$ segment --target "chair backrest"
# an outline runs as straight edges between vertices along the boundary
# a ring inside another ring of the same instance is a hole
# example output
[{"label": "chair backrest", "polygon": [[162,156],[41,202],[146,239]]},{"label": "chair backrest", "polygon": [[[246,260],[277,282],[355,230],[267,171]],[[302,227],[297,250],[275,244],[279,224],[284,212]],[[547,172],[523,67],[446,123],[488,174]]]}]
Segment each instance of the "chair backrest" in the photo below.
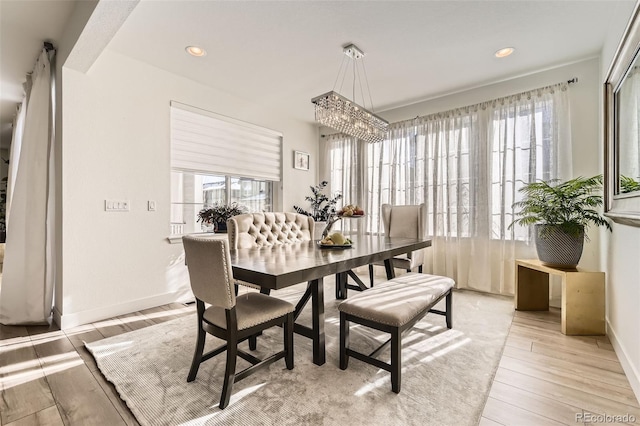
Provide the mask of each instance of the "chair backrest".
[{"label": "chair backrest", "polygon": [[382,204],[381,210],[385,233],[386,236],[393,237],[422,238],[426,238],[426,208],[425,204],[415,205],[398,205]]},{"label": "chair backrest", "polygon": [[235,298],[233,274],[228,244],[227,240],[192,236],[183,236],[183,243],[185,256],[190,278],[191,288],[196,298],[206,303],[228,309],[232,308],[236,302]]},{"label": "chair backrest", "polygon": [[314,235],[315,223],[312,217],[292,212],[268,212],[264,213],[251,213],[234,216],[227,221],[228,236],[231,249],[239,249],[260,247],[302,242],[312,240]]}]

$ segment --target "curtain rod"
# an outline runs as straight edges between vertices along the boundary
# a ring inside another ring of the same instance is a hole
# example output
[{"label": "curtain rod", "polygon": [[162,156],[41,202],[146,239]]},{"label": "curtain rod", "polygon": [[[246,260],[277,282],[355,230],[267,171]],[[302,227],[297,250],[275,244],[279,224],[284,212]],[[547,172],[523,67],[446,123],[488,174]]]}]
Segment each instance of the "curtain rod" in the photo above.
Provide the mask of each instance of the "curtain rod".
[{"label": "curtain rod", "polygon": [[55,49],[52,43],[50,42],[45,41],[43,44],[44,44],[44,49],[48,52],[55,50]]},{"label": "curtain rod", "polygon": [[[569,84],[578,83],[579,80],[578,77],[574,77],[566,81],[568,85]],[[326,135],[322,134],[320,136],[324,138],[325,137],[330,135]],[[414,119],[420,118],[422,116],[416,116]]]}]

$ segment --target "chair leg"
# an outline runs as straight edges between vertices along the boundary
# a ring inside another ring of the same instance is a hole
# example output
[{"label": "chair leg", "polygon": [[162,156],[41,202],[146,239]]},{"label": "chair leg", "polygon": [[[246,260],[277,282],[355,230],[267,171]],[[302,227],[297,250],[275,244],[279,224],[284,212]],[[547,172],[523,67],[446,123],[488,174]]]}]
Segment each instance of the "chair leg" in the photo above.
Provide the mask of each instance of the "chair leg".
[{"label": "chair leg", "polygon": [[187,382],[191,382],[195,380],[199,367],[202,361],[202,358],[206,335],[206,333],[203,329],[199,318],[198,323],[197,338],[196,347],[194,353],[190,370],[187,378]]},{"label": "chair leg", "polygon": [[249,337],[249,347],[252,351],[256,350],[257,346],[257,336],[259,335],[254,335]]},{"label": "chair leg", "polygon": [[341,370],[347,369],[348,365],[349,357],[347,353],[347,349],[349,345],[349,324],[345,313],[340,312],[340,347],[339,352],[340,362],[339,360]]},{"label": "chair leg", "polygon": [[446,324],[448,329],[452,329],[452,294],[454,293],[450,289],[448,295],[447,293],[445,304],[446,302]]},{"label": "chair leg", "polygon": [[372,264],[370,264],[368,265],[369,269],[369,273],[370,285],[372,288],[374,285],[374,269]]},{"label": "chair leg", "polygon": [[399,328],[395,328],[391,334],[391,375],[392,391],[395,393],[399,393],[401,388],[401,333]]},{"label": "chair leg", "polygon": [[287,369],[292,370],[294,367],[294,355],[293,332],[294,326],[293,313],[287,314],[286,320],[284,324],[284,347],[286,353],[285,358],[286,365]]},{"label": "chair leg", "polygon": [[232,336],[227,342],[227,356],[224,380],[220,402],[219,406],[221,410],[227,407],[229,403],[233,384],[235,380],[235,374],[237,355],[237,340],[236,336]]},{"label": "chair leg", "polygon": [[423,271],[423,265],[419,265],[418,270],[419,273],[422,273]]}]

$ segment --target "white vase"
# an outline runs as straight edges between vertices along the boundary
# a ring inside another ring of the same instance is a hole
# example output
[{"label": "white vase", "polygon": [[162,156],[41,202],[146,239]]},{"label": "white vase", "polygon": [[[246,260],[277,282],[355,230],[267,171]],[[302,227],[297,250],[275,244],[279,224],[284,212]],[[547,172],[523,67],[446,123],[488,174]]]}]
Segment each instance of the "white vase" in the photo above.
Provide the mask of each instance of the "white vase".
[{"label": "white vase", "polygon": [[326,226],[326,222],[322,221],[315,221],[314,236],[313,235],[314,240],[321,240],[322,238],[322,233],[324,229]]}]

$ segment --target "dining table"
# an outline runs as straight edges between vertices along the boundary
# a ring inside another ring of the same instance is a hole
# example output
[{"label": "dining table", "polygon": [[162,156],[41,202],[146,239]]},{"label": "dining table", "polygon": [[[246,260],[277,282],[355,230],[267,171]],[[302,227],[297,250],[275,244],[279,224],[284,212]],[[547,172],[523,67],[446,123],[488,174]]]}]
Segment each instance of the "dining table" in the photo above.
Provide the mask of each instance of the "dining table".
[{"label": "dining table", "polygon": [[351,246],[341,247],[321,246],[318,240],[306,241],[255,248],[230,250],[234,278],[260,286],[264,293],[307,282],[306,290],[296,305],[294,316],[296,320],[307,304],[311,302],[311,327],[295,322],[294,332],[313,340],[313,362],[317,365],[322,365],[326,362],[324,320],[324,300],[323,277],[336,276],[336,298],[347,298],[347,288],[367,289],[361,281],[355,286],[347,286],[347,276],[356,277],[352,270],[371,263],[384,261],[387,279],[395,277],[391,259],[395,256],[426,248],[431,245],[431,239],[389,237],[370,235],[348,236],[352,242]]}]

